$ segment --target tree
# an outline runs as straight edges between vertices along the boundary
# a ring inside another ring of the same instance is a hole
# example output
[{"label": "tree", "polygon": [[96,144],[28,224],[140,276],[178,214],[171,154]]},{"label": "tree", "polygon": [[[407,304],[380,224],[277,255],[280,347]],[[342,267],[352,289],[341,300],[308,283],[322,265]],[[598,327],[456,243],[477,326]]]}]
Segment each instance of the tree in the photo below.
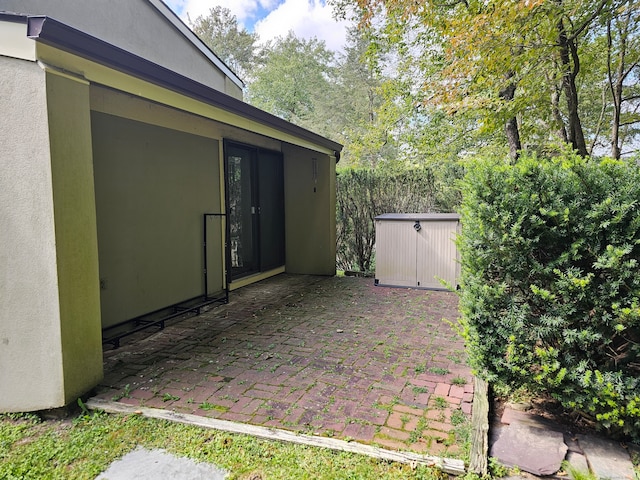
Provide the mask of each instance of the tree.
[{"label": "tree", "polygon": [[640,89],[637,84],[640,72],[640,2],[633,0],[629,0],[623,3],[617,13],[606,19],[607,59],[607,79],[612,98],[613,118],[610,140],[611,150],[611,156],[618,159],[621,155],[621,144],[624,139],[624,133],[632,133],[632,127],[636,126],[635,133],[639,132],[636,127],[640,124]]},{"label": "tree", "polygon": [[243,78],[249,78],[256,62],[256,56],[258,35],[247,31],[239,26],[236,16],[228,9],[220,6],[216,6],[210,9],[207,16],[198,16],[194,22],[189,21],[191,29],[197,34],[204,43],[236,73]]},{"label": "tree", "polygon": [[253,80],[248,87],[247,98],[251,104],[268,111],[284,119],[315,131],[322,134],[326,133],[324,126],[315,122],[314,114],[322,96],[331,89],[330,82],[332,75],[331,63],[334,55],[326,47],[324,42],[314,38],[309,40],[300,39],[291,31],[284,37],[279,37],[267,43],[263,50],[263,63],[253,71]]},{"label": "tree", "polygon": [[[585,132],[594,138],[595,132],[591,127],[598,119],[584,119],[580,112],[583,102],[587,101],[580,91],[588,65],[583,64],[598,41],[606,32],[604,26],[609,20],[619,28],[612,41],[611,51],[619,52],[637,43],[637,2],[633,0],[510,0],[453,0],[448,2],[397,0],[333,0],[337,13],[344,16],[353,8],[361,26],[380,39],[374,54],[396,48],[406,63],[412,64],[419,73],[416,84],[426,104],[439,105],[450,113],[463,111],[477,115],[479,129],[488,131],[499,128],[504,130],[512,158],[516,158],[521,147],[539,146],[559,141],[568,143],[582,156],[590,155]],[[627,90],[632,91],[639,80],[629,60],[624,71]],[[626,122],[620,118],[604,115],[612,131]],[[634,110],[634,95],[627,95],[626,111]],[[599,78],[589,77],[598,85],[607,79],[601,71]],[[619,29],[623,24],[633,25],[629,30]]]},{"label": "tree", "polygon": [[[397,153],[395,138],[393,131],[395,126],[402,121],[402,111],[394,101],[396,97],[394,92],[395,82],[385,77],[366,59],[366,53],[369,47],[369,41],[358,29],[351,29],[348,34],[344,53],[338,55],[335,69],[334,86],[329,102],[336,129],[337,139],[345,144],[343,165],[362,166],[375,166],[382,162],[387,162],[396,157]],[[347,104],[344,99],[349,99]]]}]

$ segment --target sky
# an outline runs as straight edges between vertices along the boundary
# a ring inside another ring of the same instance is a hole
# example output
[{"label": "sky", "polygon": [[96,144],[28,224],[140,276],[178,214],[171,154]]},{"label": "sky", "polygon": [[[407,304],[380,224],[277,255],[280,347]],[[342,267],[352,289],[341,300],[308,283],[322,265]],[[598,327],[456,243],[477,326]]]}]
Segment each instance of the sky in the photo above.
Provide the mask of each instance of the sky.
[{"label": "sky", "polygon": [[309,39],[314,37],[325,41],[327,48],[336,51],[340,51],[345,43],[347,23],[343,21],[339,22],[332,17],[332,8],[323,0],[163,0],[188,25],[188,17],[193,21],[200,15],[206,15],[210,8],[219,5],[227,8],[237,17],[239,24],[251,32],[256,32],[259,36],[262,43],[279,36],[285,36],[289,30],[293,30],[297,37]]}]

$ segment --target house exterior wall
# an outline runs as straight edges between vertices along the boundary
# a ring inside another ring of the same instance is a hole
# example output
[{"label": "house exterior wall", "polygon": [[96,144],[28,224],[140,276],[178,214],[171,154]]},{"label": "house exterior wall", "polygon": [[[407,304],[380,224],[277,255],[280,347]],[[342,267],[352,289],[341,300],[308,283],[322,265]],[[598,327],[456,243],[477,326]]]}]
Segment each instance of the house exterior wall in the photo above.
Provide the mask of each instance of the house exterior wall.
[{"label": "house exterior wall", "polygon": [[[90,148],[87,125],[88,87],[71,79],[44,72],[36,63],[0,57],[1,82],[0,95],[0,128],[3,134],[0,144],[0,288],[2,295],[0,314],[0,411],[23,411],[59,407],[94,386],[102,375],[101,340],[99,325],[99,304],[97,284],[97,257]],[[75,182],[86,183],[77,190]]]},{"label": "house exterior wall", "polygon": [[[335,271],[335,150],[339,145],[260,114],[227,97],[186,88],[178,81],[173,83],[139,74],[140,70],[118,69],[102,57],[71,53],[62,39],[26,38],[26,26],[18,17],[4,16],[0,25],[0,224],[0,411],[30,411],[64,406],[94,387],[102,376],[102,327],[203,293],[203,213],[224,212],[223,140],[227,139],[284,153],[287,272],[334,275]],[[223,285],[224,255],[222,244],[223,221],[213,222],[212,251],[207,267],[219,273],[209,290]],[[3,0],[0,7],[35,5],[39,2]],[[161,28],[155,11],[143,19]],[[132,301],[122,294],[130,288],[141,297]],[[82,7],[79,1],[71,0],[62,4]],[[272,275],[284,270],[282,266],[264,274]],[[95,3],[119,5],[125,0]],[[119,15],[136,13],[123,7]],[[127,265],[122,256],[133,259],[134,265]],[[143,0],[133,3],[151,5]]]},{"label": "house exterior wall", "polygon": [[[94,112],[92,118],[101,292],[102,324],[106,327],[204,294],[203,260],[203,213],[220,213],[219,143],[215,140],[102,113]],[[222,265],[218,263],[218,272],[210,272],[211,278],[222,279]]]},{"label": "house exterior wall", "polygon": [[[149,2],[141,0],[33,0],[1,0],[0,10],[24,14],[45,15],[85,32],[91,32],[93,36],[182,74],[236,98],[242,99],[242,90],[220,70],[215,68],[206,57],[164,18],[155,9]],[[87,15],[87,3],[91,3],[92,15]],[[127,22],[122,19],[132,19]]]},{"label": "house exterior wall", "polygon": [[57,268],[61,339],[63,358],[64,404],[70,403],[95,386],[103,376],[102,339],[100,324],[100,305],[98,276],[98,254],[91,131],[89,111],[89,83],[53,72],[47,74],[47,97],[49,132],[49,146],[51,154]]},{"label": "house exterior wall", "polygon": [[336,236],[335,229],[335,157],[283,143],[285,186],[286,268],[287,273],[335,275]]},{"label": "house exterior wall", "polygon": [[[0,26],[0,55],[34,61],[36,60],[36,48],[35,43],[27,37],[27,24],[20,22],[3,22]],[[0,3],[0,12],[2,7]]]}]

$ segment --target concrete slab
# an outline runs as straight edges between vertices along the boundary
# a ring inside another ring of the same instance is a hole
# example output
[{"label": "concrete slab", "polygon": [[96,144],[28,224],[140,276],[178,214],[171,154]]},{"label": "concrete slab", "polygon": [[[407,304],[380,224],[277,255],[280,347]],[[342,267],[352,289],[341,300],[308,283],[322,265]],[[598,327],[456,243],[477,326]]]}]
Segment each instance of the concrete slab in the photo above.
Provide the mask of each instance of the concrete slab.
[{"label": "concrete slab", "polygon": [[98,476],[95,480],[224,480],[228,472],[211,464],[197,462],[191,459],[177,457],[162,450],[148,450],[144,448],[138,448],[116,461],[104,472]]},{"label": "concrete slab", "polygon": [[632,480],[635,478],[634,469],[628,451],[621,446],[619,442],[590,435],[577,435],[578,441],[585,454],[592,471],[597,478],[606,478],[610,480]]},{"label": "concrete slab", "polygon": [[496,433],[496,440],[490,450],[490,456],[498,459],[502,464],[512,467],[518,466],[521,470],[537,475],[550,475],[555,473],[559,470],[567,452],[567,448],[562,433],[529,426],[516,423],[502,428]]}]

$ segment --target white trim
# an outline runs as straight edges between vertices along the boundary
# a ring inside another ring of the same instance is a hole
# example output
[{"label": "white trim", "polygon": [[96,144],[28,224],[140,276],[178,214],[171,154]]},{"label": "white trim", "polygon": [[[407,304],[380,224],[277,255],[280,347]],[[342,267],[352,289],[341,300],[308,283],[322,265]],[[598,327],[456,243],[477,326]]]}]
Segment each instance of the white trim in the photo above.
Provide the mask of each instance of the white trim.
[{"label": "white trim", "polygon": [[244,82],[207,46],[162,0],[148,0],[165,18],[171,22],[173,26],[177,29],[219,69],[242,90],[244,87]]},{"label": "white trim", "polygon": [[446,473],[454,475],[463,475],[465,471],[464,460],[418,454],[413,452],[390,450],[360,443],[314,435],[308,435],[286,430],[218,419],[185,413],[180,413],[164,409],[144,407],[135,405],[128,405],[113,401],[104,400],[97,397],[91,397],[85,404],[88,409],[114,414],[133,415],[139,415],[149,418],[164,420],[182,424],[217,430],[236,434],[247,435],[274,441],[286,442],[353,453],[383,460],[403,463],[412,465],[417,464],[435,467]]},{"label": "white trim", "polygon": [[35,41],[26,37],[27,27],[26,23],[20,22],[0,21],[0,56],[5,56],[23,60],[36,61],[36,50]]}]

